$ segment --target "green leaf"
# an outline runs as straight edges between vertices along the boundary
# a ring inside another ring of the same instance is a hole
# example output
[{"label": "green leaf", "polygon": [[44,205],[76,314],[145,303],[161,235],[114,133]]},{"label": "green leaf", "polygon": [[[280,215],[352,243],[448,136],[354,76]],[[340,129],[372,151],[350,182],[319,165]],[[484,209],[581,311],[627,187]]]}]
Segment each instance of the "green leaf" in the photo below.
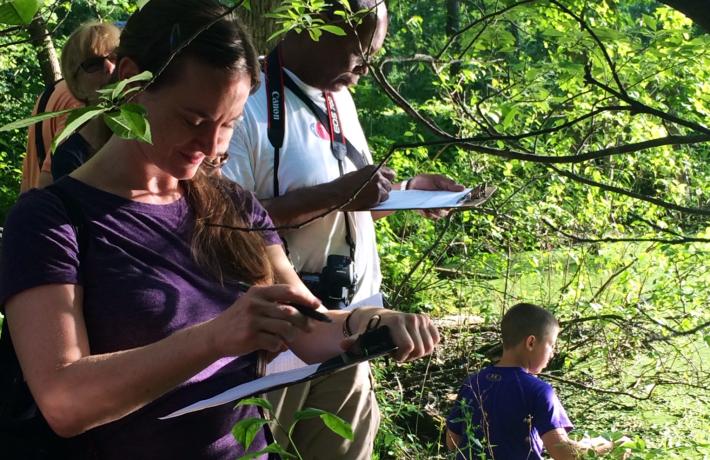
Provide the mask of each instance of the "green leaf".
[{"label": "green leaf", "polygon": [[302,410],[298,411],[294,414],[294,420],[295,422],[312,418],[318,417],[323,414],[328,413],[322,410],[313,408],[307,408]]},{"label": "green leaf", "polygon": [[42,6],[43,0],[16,0],[0,4],[0,24],[16,25],[29,24],[32,20],[39,9]]},{"label": "green leaf", "polygon": [[340,27],[332,25],[324,25],[320,28],[335,35],[340,36],[345,36],[346,32]]},{"label": "green leaf", "polygon": [[342,437],[351,441],[355,438],[353,433],[351,424],[350,424],[341,418],[333,414],[329,413],[325,413],[320,416],[326,426],[332,431]]},{"label": "green leaf", "polygon": [[295,413],[294,418],[294,423],[299,421],[317,417],[320,417],[326,426],[332,431],[342,437],[349,440],[353,440],[354,438],[351,425],[339,417],[326,411],[314,408],[307,408]]},{"label": "green leaf", "polygon": [[255,418],[246,418],[239,421],[235,424],[232,430],[232,434],[237,442],[246,450],[248,450],[256,436],[260,431],[264,425],[268,423],[267,419],[253,417]]},{"label": "green leaf", "polygon": [[69,115],[67,122],[64,128],[54,139],[51,146],[51,152],[55,151],[57,146],[61,144],[64,140],[72,134],[84,124],[93,118],[100,115],[109,109],[105,107],[90,106],[73,110]]},{"label": "green leaf", "polygon": [[66,114],[73,111],[78,109],[68,109],[64,110],[55,112],[47,112],[29,117],[24,119],[15,121],[1,127],[0,128],[0,132],[13,130],[27,127],[32,125],[38,122],[58,116]]},{"label": "green leaf", "polygon": [[288,452],[278,444],[272,443],[265,448],[257,452],[248,453],[243,456],[238,458],[237,460],[250,460],[269,453],[275,453],[279,455],[283,458],[297,458],[296,456]]},{"label": "green leaf", "polygon": [[244,399],[238,402],[235,407],[245,406],[250,405],[258,406],[271,412],[273,412],[273,407],[269,401],[263,398],[254,397],[250,398]]},{"label": "green leaf", "polygon": [[120,107],[120,111],[114,111],[104,114],[104,120],[112,131],[121,138],[128,139],[135,139],[147,143],[152,143],[152,138],[145,108],[137,104],[125,104]]},{"label": "green leaf", "polygon": [[518,112],[518,108],[516,107],[512,107],[507,113],[504,118],[502,122],[502,126],[506,129],[510,127],[514,119]]},{"label": "green leaf", "polygon": [[112,93],[111,97],[114,101],[118,100],[125,95],[124,89],[129,85],[137,82],[146,81],[150,80],[154,75],[149,71],[145,71],[127,79],[119,81],[116,85]]}]

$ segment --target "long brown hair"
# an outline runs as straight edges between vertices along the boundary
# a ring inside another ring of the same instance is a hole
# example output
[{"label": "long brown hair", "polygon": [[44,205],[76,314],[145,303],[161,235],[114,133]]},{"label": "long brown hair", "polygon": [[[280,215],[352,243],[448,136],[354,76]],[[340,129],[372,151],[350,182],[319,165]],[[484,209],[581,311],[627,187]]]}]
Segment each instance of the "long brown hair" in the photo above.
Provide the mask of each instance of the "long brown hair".
[{"label": "long brown hair", "polygon": [[[192,254],[197,263],[221,282],[239,280],[260,284],[272,282],[272,271],[266,255],[264,242],[261,233],[257,231],[236,231],[226,227],[248,228],[251,218],[251,206],[244,192],[240,193],[238,185],[224,178],[209,175],[201,168],[193,179],[182,181],[189,202],[195,214],[195,223],[192,244]],[[219,226],[208,225],[216,222]]]},{"label": "long brown hair", "polygon": [[[151,0],[143,8],[132,15],[126,23],[117,52],[118,58],[130,57],[144,70],[159,74],[145,91],[153,91],[180,78],[182,67],[186,58],[196,59],[203,63],[232,73],[250,75],[253,89],[259,82],[259,68],[257,54],[248,33],[236,16],[227,13],[227,8],[213,0]],[[213,275],[219,282],[244,281],[251,283],[271,283],[272,272],[260,232],[237,231],[207,224],[216,223],[236,227],[250,227],[251,208],[245,210],[246,200],[234,200],[245,195],[236,191],[238,186],[224,179],[209,176],[200,169],[194,178],[181,182],[196,219],[191,244],[193,258],[207,272]]]}]

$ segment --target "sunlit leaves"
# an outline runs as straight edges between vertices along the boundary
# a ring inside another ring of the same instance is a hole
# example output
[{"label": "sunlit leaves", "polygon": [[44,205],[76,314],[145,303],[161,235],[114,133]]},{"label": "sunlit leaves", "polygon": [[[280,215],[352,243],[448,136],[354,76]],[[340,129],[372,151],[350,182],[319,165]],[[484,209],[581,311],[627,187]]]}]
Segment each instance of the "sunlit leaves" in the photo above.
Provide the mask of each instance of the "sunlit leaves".
[{"label": "sunlit leaves", "polygon": [[52,143],[51,152],[59,145],[80,128],[95,117],[102,116],[104,121],[114,134],[125,139],[133,139],[148,143],[153,143],[146,111],[141,105],[122,102],[144,88],[139,83],[151,81],[153,73],[146,71],[134,76],[106,86],[98,91],[100,98],[99,102],[95,105],[65,111],[46,113],[13,122],[1,127],[0,132],[17,129],[29,126],[39,121],[66,114],[68,115],[66,124],[63,130],[58,133]]},{"label": "sunlit leaves", "polygon": [[[339,0],[335,3],[323,0],[286,0],[264,16],[275,20],[280,28],[267,39],[268,41],[292,31],[299,33],[308,33],[312,40],[318,41],[324,32],[339,36],[347,35],[346,29],[352,29],[358,26],[366,15],[371,11],[367,9],[352,11],[348,0]],[[333,21],[323,16],[326,11],[333,15],[338,21]]]},{"label": "sunlit leaves", "polygon": [[4,1],[0,2],[0,24],[16,25],[25,24],[29,24],[43,3],[43,0],[15,0],[13,1]]},{"label": "sunlit leaves", "polygon": [[59,132],[53,140],[51,146],[51,151],[54,152],[59,145],[82,126],[92,119],[102,114],[109,109],[105,107],[100,107],[90,106],[70,111],[66,124],[63,130]]},{"label": "sunlit leaves", "polygon": [[64,110],[55,112],[47,112],[12,122],[0,127],[0,132],[11,131],[17,129],[25,128],[41,121],[49,119],[69,113],[71,109]]},{"label": "sunlit leaves", "polygon": [[147,143],[152,143],[150,128],[147,118],[147,112],[143,106],[136,104],[123,104],[118,111],[112,111],[103,114],[103,118],[109,128],[118,136],[125,139],[135,139]]}]

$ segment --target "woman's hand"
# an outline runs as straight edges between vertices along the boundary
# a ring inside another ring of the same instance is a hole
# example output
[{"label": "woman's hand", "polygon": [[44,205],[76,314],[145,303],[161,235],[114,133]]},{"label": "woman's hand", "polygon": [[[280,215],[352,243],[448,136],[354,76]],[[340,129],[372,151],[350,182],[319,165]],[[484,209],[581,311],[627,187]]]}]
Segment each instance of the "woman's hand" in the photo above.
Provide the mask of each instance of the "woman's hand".
[{"label": "woman's hand", "polygon": [[387,325],[390,329],[393,342],[399,349],[392,356],[400,362],[413,360],[432,353],[436,345],[439,343],[440,337],[437,329],[428,316],[420,314],[403,313],[390,310],[386,310],[380,314],[381,318],[380,325]]},{"label": "woman's hand", "polygon": [[321,302],[305,289],[300,289],[287,285],[262,286],[253,286],[228,309],[212,321],[215,331],[214,336],[215,346],[221,356],[243,355],[258,350],[277,352],[284,350],[300,331],[308,332],[312,329],[308,319],[287,303],[298,303],[305,306],[317,308]]},{"label": "woman's hand", "polygon": [[[397,312],[392,310],[371,308],[363,308],[354,311],[352,321],[357,324],[355,331],[363,333],[374,315],[379,315],[381,319],[377,326],[385,325],[389,327],[393,343],[399,348],[393,353],[393,357],[400,362],[413,360],[432,353],[440,338],[437,328],[426,315]],[[357,337],[353,337],[344,342],[343,347],[347,348]]]}]

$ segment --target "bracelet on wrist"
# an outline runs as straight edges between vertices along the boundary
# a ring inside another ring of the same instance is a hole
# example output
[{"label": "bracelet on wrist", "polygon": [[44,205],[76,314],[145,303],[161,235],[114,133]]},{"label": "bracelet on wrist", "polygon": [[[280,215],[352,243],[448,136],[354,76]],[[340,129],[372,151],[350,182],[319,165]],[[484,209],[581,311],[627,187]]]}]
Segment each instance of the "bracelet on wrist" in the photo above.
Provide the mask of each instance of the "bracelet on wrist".
[{"label": "bracelet on wrist", "polygon": [[351,328],[349,323],[350,319],[354,312],[358,310],[358,308],[354,308],[356,309],[351,310],[343,323],[343,329],[342,327],[343,336],[347,338],[353,335],[353,332]]},{"label": "bracelet on wrist", "polygon": [[[360,309],[356,308],[350,311],[343,323],[342,332],[344,337],[348,338],[354,335],[354,333],[350,325],[350,320],[354,313]],[[374,314],[368,319],[367,324],[365,330],[368,331],[375,329],[379,326],[382,318],[380,314]]]}]

